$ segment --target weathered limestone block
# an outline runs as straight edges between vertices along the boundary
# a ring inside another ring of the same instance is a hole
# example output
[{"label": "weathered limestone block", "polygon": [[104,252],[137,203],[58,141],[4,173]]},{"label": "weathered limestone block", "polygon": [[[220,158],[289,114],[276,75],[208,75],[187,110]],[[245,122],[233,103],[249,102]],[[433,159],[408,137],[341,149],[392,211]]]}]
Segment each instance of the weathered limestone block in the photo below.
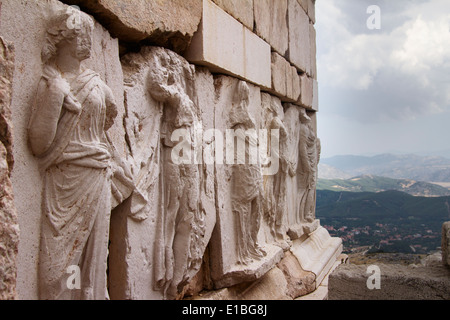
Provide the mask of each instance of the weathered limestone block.
[{"label": "weathered limestone block", "polygon": [[272,89],[281,96],[286,97],[287,95],[287,76],[288,68],[290,72],[290,66],[288,62],[281,56],[277,52],[272,52]]},{"label": "weathered limestone block", "polygon": [[343,248],[341,239],[337,238],[331,237],[326,229],[320,226],[314,232],[310,233],[306,239],[304,237],[299,239],[294,240],[294,242],[291,251],[299,262],[303,270],[312,272],[316,275],[315,284],[317,288],[324,278],[331,269],[342,252]]},{"label": "weathered limestone block", "polygon": [[[43,74],[44,65],[41,57],[43,46],[46,42],[47,30],[51,25],[50,21],[62,10],[67,10],[67,7],[58,1],[29,1],[25,2],[9,1],[2,1],[2,22],[0,28],[0,34],[14,43],[16,50],[16,66],[13,87],[13,98],[11,106],[14,129],[14,155],[16,162],[11,178],[15,194],[15,200],[21,233],[17,261],[17,291],[20,298],[25,299],[38,299],[38,279],[39,252],[41,229],[41,208],[43,184],[43,179],[39,172],[38,159],[34,157],[28,144],[28,128],[39,82]],[[108,131],[108,135],[114,145],[118,154],[126,154],[126,145],[122,123],[123,109],[123,82],[119,56],[118,41],[113,39],[103,27],[96,23],[92,35],[90,58],[84,61],[84,67],[96,71],[114,94],[118,114],[115,121],[109,121],[108,125],[113,125]],[[114,116],[115,111],[108,116]]]},{"label": "weathered limestone block", "polygon": [[[111,250],[110,283],[119,285],[110,288],[113,299],[174,299],[182,292],[183,288],[199,271],[203,261],[203,256],[215,224],[214,166],[202,162],[202,154],[207,142],[203,140],[202,130],[214,127],[214,90],[212,74],[204,70],[195,74],[195,67],[174,52],[160,47],[145,47],[138,53],[129,53],[122,58],[126,86],[125,91],[127,115],[125,121],[132,158],[132,176],[137,188],[129,201],[113,213]],[[177,150],[180,146],[184,148],[181,160]]]},{"label": "weathered limestone block", "polygon": [[210,291],[194,297],[193,300],[293,300],[288,294],[288,285],[286,277],[280,269],[276,267],[274,267],[266,273],[259,279],[253,282],[249,282],[240,284],[214,291]]},{"label": "weathered limestone block", "polygon": [[319,93],[318,82],[317,80],[313,80],[313,97],[311,110],[316,112],[319,111]]},{"label": "weathered limestone block", "polygon": [[14,72],[14,47],[0,36],[0,143],[0,247],[0,300],[11,300],[17,298],[16,285],[17,274],[16,259],[18,251],[19,239],[19,228],[16,209],[14,203],[14,196],[10,176],[14,165],[12,127],[11,111],[10,106],[12,94],[12,84]]},{"label": "weathered limestone block", "polygon": [[300,99],[301,87],[300,78],[295,67],[290,65],[289,62],[277,53],[272,51],[272,93],[273,93],[281,98],[283,102],[296,102]]},{"label": "weathered limestone block", "polygon": [[[224,133],[229,133],[237,137],[232,139],[228,138],[222,148],[224,153],[220,162],[216,161],[217,223],[210,245],[211,269],[211,275],[215,288],[227,287],[237,283],[256,280],[270,270],[282,257],[283,251],[279,246],[266,241],[267,228],[265,219],[263,219],[263,206],[264,196],[262,170],[257,149],[257,138],[254,134],[258,129],[263,127],[263,119],[261,111],[261,97],[260,88],[227,76],[218,76],[215,80],[216,93],[215,122],[215,128]],[[245,158],[236,156],[239,145],[243,145],[245,149]],[[245,139],[246,133],[250,134],[249,139]],[[225,154],[231,150],[231,157]],[[248,161],[237,162],[244,159]]]},{"label": "weathered limestone block", "polygon": [[213,291],[206,291],[193,297],[194,300],[291,300],[310,293],[316,290],[315,279],[315,275],[311,272],[304,271],[295,257],[290,252],[286,252],[285,256],[278,264],[259,279],[249,282],[237,284],[233,286]]},{"label": "weathered limestone block", "polygon": [[297,2],[301,5],[302,9],[306,12],[308,12],[308,8],[309,0],[297,0]]},{"label": "weathered limestone block", "polygon": [[288,101],[298,102],[299,99],[301,94],[301,88],[300,77],[297,72],[297,69],[293,66],[289,65],[287,69],[286,76],[286,87],[287,91],[286,96],[288,99]]},{"label": "weathered limestone block", "polygon": [[289,36],[288,26],[286,16],[287,18],[288,0],[279,0],[275,1],[271,0],[258,0],[254,1],[255,21],[255,30],[256,34],[269,43],[274,50],[283,56],[285,56],[289,43],[288,34]]},{"label": "weathered limestone block", "polygon": [[329,300],[450,300],[450,270],[441,265],[429,266],[406,266],[395,264],[377,264],[380,271],[380,277],[379,279],[380,289],[369,289],[367,283],[376,281],[367,278],[373,275],[373,271],[368,270],[368,265],[341,264],[330,274],[328,282]]},{"label": "weathered limestone block", "polygon": [[109,30],[113,37],[116,37],[125,42],[129,42],[133,43],[143,41],[156,45],[167,47],[177,52],[182,53],[187,47],[200,22],[202,14],[202,0],[149,1],[145,0],[128,0],[124,1],[104,0],[93,1],[89,0],[63,0],[66,4],[77,5],[87,12],[91,14]]},{"label": "weathered limestone block", "polygon": [[315,281],[316,277],[314,273],[303,270],[297,259],[289,251],[277,266],[284,274],[286,278],[287,284],[287,290],[286,294],[294,299],[298,297],[303,296],[312,292],[316,289]]},{"label": "weathered limestone block", "polygon": [[311,63],[310,75],[313,79],[317,80],[317,62],[316,57],[317,53],[316,38],[316,31],[314,25],[315,24],[310,23],[309,27],[310,31],[310,47],[311,51],[310,55]]},{"label": "weathered limestone block", "polygon": [[447,222],[443,224],[442,229],[442,242],[441,246],[442,250],[442,262],[446,265],[450,267],[450,222]]},{"label": "weathered limestone block", "polygon": [[315,24],[315,4],[316,0],[308,0],[308,16],[313,24]]},{"label": "weathered limestone block", "polygon": [[300,77],[300,81],[301,93],[299,103],[304,107],[309,110],[316,111],[314,108],[315,107],[314,102],[314,96],[315,98],[314,91],[314,79],[311,78],[304,73]]},{"label": "weathered limestone block", "polygon": [[308,16],[297,1],[298,0],[288,0],[288,15],[289,37],[289,41],[288,60],[300,70],[309,74],[311,73],[311,64],[310,33],[309,20]]},{"label": "weathered limestone block", "polygon": [[251,30],[253,30],[254,20],[254,13],[253,11],[254,3],[257,4],[259,0],[256,1],[252,0],[213,0],[216,4],[243,24]]},{"label": "weathered limestone block", "polygon": [[271,88],[271,52],[270,45],[254,34],[231,16],[224,11],[210,0],[203,0],[203,17],[198,31],[194,36],[191,43],[184,56],[190,62],[199,65],[207,66],[212,72],[219,72],[238,77],[263,87],[264,88]]}]

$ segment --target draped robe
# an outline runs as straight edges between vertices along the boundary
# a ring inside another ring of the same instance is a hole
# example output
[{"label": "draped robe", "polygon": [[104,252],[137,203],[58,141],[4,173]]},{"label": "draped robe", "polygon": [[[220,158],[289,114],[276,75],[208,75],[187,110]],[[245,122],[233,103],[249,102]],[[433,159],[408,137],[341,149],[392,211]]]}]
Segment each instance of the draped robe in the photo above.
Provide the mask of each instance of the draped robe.
[{"label": "draped robe", "polygon": [[[50,147],[40,158],[40,165],[44,175],[40,253],[39,265],[40,295],[41,299],[108,299],[106,272],[109,235],[109,224],[111,208],[111,177],[110,154],[104,128],[106,117],[107,95],[112,97],[112,93],[107,94],[106,90],[110,90],[102,81],[97,73],[86,69],[70,83],[72,93],[83,108],[79,114],[62,109],[54,141]],[[71,273],[67,271],[70,266],[79,266],[81,289],[70,289]],[[40,81],[45,81],[45,77]]]}]

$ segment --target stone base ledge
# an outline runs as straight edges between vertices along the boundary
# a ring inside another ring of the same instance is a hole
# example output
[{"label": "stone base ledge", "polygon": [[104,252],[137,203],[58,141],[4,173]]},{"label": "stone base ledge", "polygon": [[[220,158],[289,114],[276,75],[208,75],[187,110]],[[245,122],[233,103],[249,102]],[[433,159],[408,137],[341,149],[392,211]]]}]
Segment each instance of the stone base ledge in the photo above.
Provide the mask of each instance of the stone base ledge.
[{"label": "stone base ledge", "polygon": [[342,241],[338,238],[332,238],[323,227],[319,227],[315,232],[311,233],[308,238],[295,240],[293,247],[290,251],[286,251],[280,262],[273,268],[257,280],[244,282],[214,291],[203,291],[192,297],[186,298],[193,300],[325,300],[328,296],[328,276],[334,269],[342,263],[346,263],[348,257],[342,254]]},{"label": "stone base ledge", "polygon": [[342,241],[340,238],[335,238],[331,237],[326,229],[322,227],[320,227],[310,234],[306,239],[302,238],[295,240],[291,249],[291,251],[298,260],[301,266],[304,270],[313,272],[316,276],[316,281],[317,287],[319,286],[326,275],[331,269],[333,265],[343,250]]},{"label": "stone base ledge", "polygon": [[247,265],[236,265],[231,268],[224,273],[221,278],[217,280],[213,280],[215,288],[220,288],[229,287],[234,285],[238,283],[255,281],[263,276],[276,264],[282,259],[283,255],[283,251],[280,247],[272,245],[268,245],[264,248],[266,251],[266,256],[259,260],[254,260],[251,264]]}]

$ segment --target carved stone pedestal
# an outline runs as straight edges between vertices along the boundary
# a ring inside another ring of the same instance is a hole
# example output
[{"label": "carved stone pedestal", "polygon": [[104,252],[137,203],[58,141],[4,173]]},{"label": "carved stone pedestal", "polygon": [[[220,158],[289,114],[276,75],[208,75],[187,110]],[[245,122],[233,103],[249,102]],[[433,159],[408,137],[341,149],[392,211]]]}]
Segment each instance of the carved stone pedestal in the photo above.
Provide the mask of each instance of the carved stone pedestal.
[{"label": "carved stone pedestal", "polygon": [[341,239],[331,237],[326,229],[320,226],[319,228],[307,237],[305,236],[294,241],[291,251],[298,260],[301,266],[304,270],[313,272],[316,276],[316,288],[320,285],[324,277],[330,270],[338,257],[342,252],[343,248]]},{"label": "carved stone pedestal", "polygon": [[273,245],[268,245],[264,248],[266,251],[266,256],[262,259],[254,261],[247,265],[236,264],[232,265],[222,266],[221,270],[212,275],[214,283],[214,287],[218,289],[231,286],[240,283],[254,281],[260,278],[269,271],[283,258],[283,251],[280,247]]}]

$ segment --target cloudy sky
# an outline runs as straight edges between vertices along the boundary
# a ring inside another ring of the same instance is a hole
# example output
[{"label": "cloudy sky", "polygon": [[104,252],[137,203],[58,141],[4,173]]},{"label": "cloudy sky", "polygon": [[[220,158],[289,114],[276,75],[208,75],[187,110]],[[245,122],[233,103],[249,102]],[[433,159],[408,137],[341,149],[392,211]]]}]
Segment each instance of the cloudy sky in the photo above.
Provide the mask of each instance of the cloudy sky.
[{"label": "cloudy sky", "polygon": [[[442,150],[450,151],[450,0],[316,0],[317,49],[320,110],[318,117],[318,128],[323,148],[323,158],[341,154],[372,155],[382,153],[411,153],[435,155]],[[371,4],[380,7],[381,29],[368,29],[367,21],[373,14],[366,11]]]}]

